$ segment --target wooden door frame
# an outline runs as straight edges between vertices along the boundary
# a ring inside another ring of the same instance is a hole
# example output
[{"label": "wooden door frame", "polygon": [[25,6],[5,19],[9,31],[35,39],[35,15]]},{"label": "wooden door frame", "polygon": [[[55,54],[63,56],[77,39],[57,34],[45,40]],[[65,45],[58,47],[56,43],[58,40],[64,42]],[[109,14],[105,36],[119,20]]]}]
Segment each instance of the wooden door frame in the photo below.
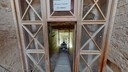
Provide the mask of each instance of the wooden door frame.
[{"label": "wooden door frame", "polygon": [[[76,53],[76,44],[75,46],[76,42],[76,40],[77,36],[76,38],[77,33],[76,35],[77,27],[76,29],[77,25],[77,21],[64,21],[60,20],[62,21],[48,21],[47,24],[50,22],[50,23],[54,22],[52,23],[59,23],[63,22],[61,23],[66,22],[73,22],[74,24],[73,23],[74,27],[74,31],[73,29],[74,35],[74,42],[75,40],[74,45],[73,58],[73,63],[72,66],[73,64],[72,68],[73,70],[72,71],[74,72],[75,68],[75,59],[77,54]],[[60,25],[61,25],[61,24],[60,23]],[[48,26],[49,26],[49,25],[48,24]],[[47,29],[48,31],[48,28]],[[48,39],[49,39],[49,38],[48,37]]]},{"label": "wooden door frame", "polygon": [[74,0],[74,15],[72,12],[73,16],[52,16],[52,14],[50,14],[50,0],[46,0],[47,8],[47,21],[77,21],[77,0]]},{"label": "wooden door frame", "polygon": [[[112,30],[114,22],[116,10],[117,6],[118,0],[109,0],[109,6],[107,6],[111,9],[108,9],[108,13],[106,21],[107,25],[106,27],[105,25],[105,31],[104,35],[103,39],[104,37],[103,42],[104,42],[103,45],[103,49],[104,47],[102,54],[101,53],[100,63],[99,67],[98,72],[106,72],[106,67],[107,63],[106,65],[107,59],[107,58],[109,47],[111,37],[112,33]],[[80,50],[79,52],[80,46],[80,44],[81,40],[80,42],[81,38],[81,23],[82,25],[81,21],[82,23],[80,15],[81,16],[82,16],[81,9],[82,11],[81,6],[81,2],[82,1],[78,0],[78,7],[77,20],[78,24],[77,22],[77,37],[76,41],[77,39],[76,44],[76,49],[77,47],[76,51],[76,55],[77,53],[75,60],[75,66],[76,64],[75,68],[75,72],[79,72],[79,67],[78,69],[79,64],[79,60]],[[92,23],[90,22],[88,21],[88,23]],[[99,22],[95,21],[96,22],[98,23]]]},{"label": "wooden door frame", "polygon": [[[11,5],[13,14],[14,22],[16,27],[16,31],[18,43],[18,45],[20,49],[20,58],[23,58],[21,59],[22,61],[22,69],[25,69],[24,72],[28,72],[27,69],[28,69],[27,66],[28,68],[26,57],[25,59],[26,55],[24,54],[25,52],[24,47],[25,47],[23,43],[24,42],[22,27],[20,26],[21,20],[20,15],[20,11],[19,7],[20,9],[18,2],[19,4],[18,0],[11,0]],[[110,41],[112,33],[112,30],[114,22],[115,16],[117,5],[118,0],[112,0],[110,10],[110,12],[107,23],[108,23],[108,27],[106,28],[106,32],[104,40],[105,44],[104,42],[105,45],[104,46],[105,49],[104,49],[100,63],[100,67],[99,70],[100,68],[99,72],[106,72],[106,66],[107,56],[109,48]],[[75,61],[74,66],[75,64],[74,71],[74,72],[78,72],[79,60],[79,52],[80,54],[79,50],[80,46],[81,34],[81,14],[80,10],[81,11],[80,7],[81,3],[80,5],[81,1],[80,3],[81,0],[75,0],[75,6],[73,6],[77,8],[73,11],[77,11],[76,16],[78,18],[70,18],[69,21],[77,21],[77,25],[76,25],[77,27],[76,32],[77,30],[76,35],[76,44],[75,48],[76,50],[75,55],[76,53]],[[46,17],[47,13],[48,5],[49,5],[47,1],[49,0],[45,0],[43,1],[47,4],[43,4],[42,7],[45,8],[45,12],[41,14],[45,15],[44,16],[44,22],[45,24],[43,28],[45,32],[49,32],[47,30],[48,26],[47,28],[47,22],[50,21],[58,21],[58,18],[53,19],[55,20],[51,19],[51,20]],[[49,52],[48,48],[49,50],[48,39],[48,35],[46,34],[44,34],[45,40],[46,41],[45,46],[48,49],[44,50],[46,51],[46,58],[44,58],[48,61],[46,62],[47,66],[47,72],[50,72],[50,66],[49,62],[50,64],[49,57]],[[62,19],[59,19],[59,21],[68,21],[68,20],[64,18],[60,18]],[[46,8],[47,6],[47,10]]]},{"label": "wooden door frame", "polygon": [[106,72],[107,60],[108,54],[110,47],[110,42],[112,34],[114,22],[116,14],[117,7],[118,1],[119,0],[112,0],[110,12],[108,20],[108,24],[107,31],[106,35],[104,48],[105,48],[103,52],[104,54],[102,55],[105,55],[101,58],[103,59],[101,64],[103,65],[100,65],[100,71],[98,72]]},{"label": "wooden door frame", "polygon": [[[26,52],[25,47],[24,40],[23,31],[22,24],[23,24],[27,23],[25,24],[38,23],[43,24],[43,34],[44,38],[43,36],[45,43],[44,41],[45,53],[44,51],[45,55],[45,62],[46,64],[45,63],[46,68],[46,72],[50,72],[50,66],[49,62],[50,64],[49,57],[49,47],[48,40],[48,36],[47,32],[48,34],[47,27],[47,19],[46,14],[47,16],[46,5],[46,0],[41,0],[41,8],[43,8],[42,17],[42,21],[35,21],[31,22],[27,21],[22,21],[21,17],[19,16],[21,16],[20,7],[21,9],[19,0],[11,0],[11,4],[13,15],[14,22],[16,26],[16,33],[18,42],[18,46],[20,49],[20,57],[21,59],[23,72],[29,72],[28,69],[28,65]],[[39,54],[41,52],[40,50]],[[34,50],[33,53],[35,52]]]}]

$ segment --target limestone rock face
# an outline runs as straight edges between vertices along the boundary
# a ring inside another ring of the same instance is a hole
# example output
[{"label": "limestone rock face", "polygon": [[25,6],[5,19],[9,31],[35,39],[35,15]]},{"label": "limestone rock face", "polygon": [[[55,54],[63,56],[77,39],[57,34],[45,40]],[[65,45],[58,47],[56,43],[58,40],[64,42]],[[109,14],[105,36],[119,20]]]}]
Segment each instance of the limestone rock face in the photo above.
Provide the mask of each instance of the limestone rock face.
[{"label": "limestone rock face", "polygon": [[126,0],[119,0],[116,14],[114,27],[113,29],[113,33],[111,39],[111,44],[110,49],[111,47],[109,54],[109,59],[116,64],[121,68],[121,72],[128,72],[128,1]]},{"label": "limestone rock face", "polygon": [[[20,50],[17,43],[19,42],[17,42],[16,31],[15,24],[14,24],[12,12],[10,0],[0,0],[0,65],[1,65],[13,72],[23,72],[22,70],[22,66],[20,54]],[[0,68],[0,72],[4,72],[2,71],[1,71],[2,69]]]}]

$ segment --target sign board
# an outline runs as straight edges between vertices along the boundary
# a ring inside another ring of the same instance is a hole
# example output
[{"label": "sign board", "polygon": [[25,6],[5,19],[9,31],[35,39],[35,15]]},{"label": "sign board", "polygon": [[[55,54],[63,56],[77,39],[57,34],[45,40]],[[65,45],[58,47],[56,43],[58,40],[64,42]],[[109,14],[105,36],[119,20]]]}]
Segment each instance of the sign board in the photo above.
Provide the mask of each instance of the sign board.
[{"label": "sign board", "polygon": [[70,11],[71,9],[71,0],[53,0],[53,3],[54,11]]}]

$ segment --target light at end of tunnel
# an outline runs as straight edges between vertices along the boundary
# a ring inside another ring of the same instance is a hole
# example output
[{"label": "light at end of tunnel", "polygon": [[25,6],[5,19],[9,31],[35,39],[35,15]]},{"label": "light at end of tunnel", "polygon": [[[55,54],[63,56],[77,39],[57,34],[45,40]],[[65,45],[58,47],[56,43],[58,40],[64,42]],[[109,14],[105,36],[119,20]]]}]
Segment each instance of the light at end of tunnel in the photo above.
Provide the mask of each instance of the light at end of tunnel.
[{"label": "light at end of tunnel", "polygon": [[63,32],[59,32],[58,35],[58,41],[57,45],[59,48],[64,41],[66,43],[68,48],[73,48],[73,41],[72,43],[73,37],[73,32],[67,32],[61,31]]},{"label": "light at end of tunnel", "polygon": [[73,46],[71,42],[69,45],[69,48],[72,48]]}]

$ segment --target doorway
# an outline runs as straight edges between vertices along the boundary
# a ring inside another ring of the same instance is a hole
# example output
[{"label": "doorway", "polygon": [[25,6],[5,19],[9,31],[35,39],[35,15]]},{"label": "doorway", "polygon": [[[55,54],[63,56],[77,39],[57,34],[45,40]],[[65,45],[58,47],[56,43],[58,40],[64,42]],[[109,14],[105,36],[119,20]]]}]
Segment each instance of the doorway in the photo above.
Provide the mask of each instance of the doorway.
[{"label": "doorway", "polygon": [[[60,53],[64,53],[63,56],[68,58],[69,62],[70,71],[66,71],[69,72],[104,72],[106,67],[107,55],[109,46],[109,42],[112,29],[114,20],[114,15],[115,15],[117,0],[69,0],[71,1],[66,4],[69,4],[70,10],[55,10],[54,7],[53,1],[57,1],[55,0],[11,0],[13,13],[15,22],[17,26],[17,35],[19,39],[19,43],[23,65],[24,72],[54,72],[56,68],[57,63],[59,59]],[[63,47],[62,48],[63,41],[67,45]],[[59,0],[62,1],[64,0]],[[59,68],[62,69],[64,68]]]},{"label": "doorway", "polygon": [[75,26],[76,22],[50,22],[48,23],[49,27],[48,25],[49,37],[49,55],[50,59],[49,57],[50,60],[51,72],[55,72],[59,70],[57,69],[60,69],[61,66],[61,69],[66,69],[69,71],[67,72],[72,72],[74,59],[75,45]]}]

